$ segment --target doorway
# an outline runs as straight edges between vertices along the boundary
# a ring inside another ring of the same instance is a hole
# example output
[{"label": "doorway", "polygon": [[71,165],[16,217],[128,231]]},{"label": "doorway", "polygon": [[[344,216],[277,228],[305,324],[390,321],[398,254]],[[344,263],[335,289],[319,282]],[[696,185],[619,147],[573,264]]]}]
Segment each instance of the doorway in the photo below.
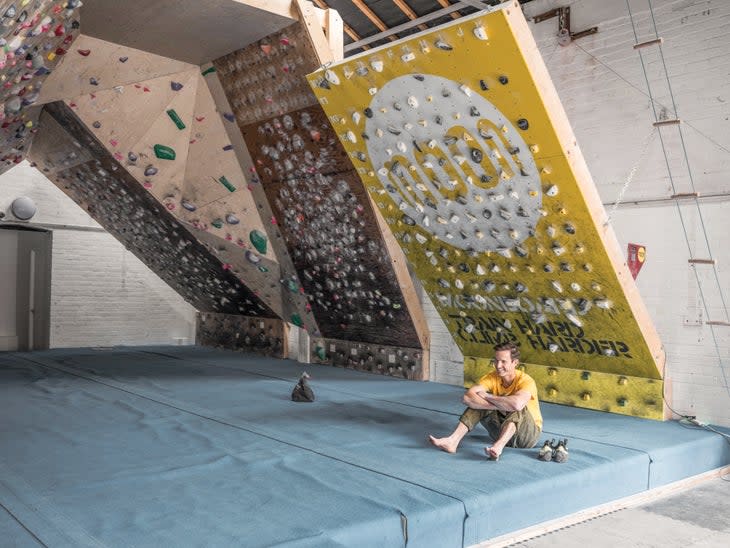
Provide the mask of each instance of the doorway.
[{"label": "doorway", "polygon": [[1,224],[0,229],[0,351],[29,351],[49,348],[50,329],[51,271],[52,231],[29,226]]}]

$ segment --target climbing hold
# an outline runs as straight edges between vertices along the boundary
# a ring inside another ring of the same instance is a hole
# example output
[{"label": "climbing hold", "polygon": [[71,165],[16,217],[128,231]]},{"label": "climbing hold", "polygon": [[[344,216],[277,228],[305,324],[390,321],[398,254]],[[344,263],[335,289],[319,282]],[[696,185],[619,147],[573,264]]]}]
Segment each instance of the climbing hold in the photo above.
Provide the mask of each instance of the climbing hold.
[{"label": "climbing hold", "polygon": [[442,50],[449,51],[453,50],[452,46],[441,39],[437,39],[434,44],[436,47]]},{"label": "climbing hold", "polygon": [[94,129],[99,129],[101,127],[101,123],[99,121],[95,121],[92,123],[92,127],[96,128]]},{"label": "climbing hold", "polygon": [[126,63],[128,59],[127,55],[122,57],[119,57],[119,61],[122,63]]},{"label": "climbing hold", "polygon": [[509,81],[507,76],[503,75],[498,76],[498,80],[502,85],[506,85]]},{"label": "climbing hold", "polygon": [[255,229],[250,232],[249,238],[252,244],[256,250],[263,254],[265,254],[267,250],[267,240],[266,236],[259,231]]},{"label": "climbing hold", "polygon": [[171,81],[170,85],[172,90],[175,91],[179,91],[184,88],[183,84],[179,83],[180,82]]},{"label": "climbing hold", "polygon": [[147,176],[153,176],[158,173],[158,169],[152,165],[148,165],[145,169],[144,171],[144,175]]},{"label": "climbing hold", "polygon": [[192,212],[196,211],[197,208],[195,204],[186,200],[182,200],[181,203],[182,207],[188,211]]},{"label": "climbing hold", "polygon": [[155,155],[158,159],[169,160],[175,160],[176,156],[175,150],[168,146],[159,144],[155,144],[153,148]]},{"label": "climbing hold", "polygon": [[228,121],[230,122],[234,122],[235,121],[235,117],[233,113],[228,112],[224,112],[226,113],[223,113],[223,117]]},{"label": "climbing hold", "polygon": [[298,313],[293,313],[290,318],[292,323],[298,327],[302,327],[303,325],[302,319]]},{"label": "climbing hold", "polygon": [[98,80],[96,78],[92,77],[89,80],[90,85],[98,86],[99,84]]},{"label": "climbing hold", "polygon": [[261,258],[259,257],[254,253],[249,250],[248,249],[245,253],[245,258],[250,262],[253,264],[257,264],[261,262]]},{"label": "climbing hold", "polygon": [[529,124],[528,120],[527,120],[523,118],[517,120],[517,124],[518,128],[522,130],[526,130],[529,128]]},{"label": "climbing hold", "polygon": [[91,50],[87,49],[80,49],[76,51],[82,56],[87,57],[91,52]]},{"label": "climbing hold", "polygon": [[240,221],[234,214],[231,213],[227,214],[225,219],[228,224],[234,225],[239,224]]},{"label": "climbing hold", "polygon": [[476,38],[480,40],[487,40],[488,36],[487,35],[486,30],[483,26],[479,25],[473,29],[473,33]]},{"label": "climbing hold", "polygon": [[229,182],[225,176],[221,176],[218,180],[225,188],[231,192],[233,192],[237,189],[234,185]]}]

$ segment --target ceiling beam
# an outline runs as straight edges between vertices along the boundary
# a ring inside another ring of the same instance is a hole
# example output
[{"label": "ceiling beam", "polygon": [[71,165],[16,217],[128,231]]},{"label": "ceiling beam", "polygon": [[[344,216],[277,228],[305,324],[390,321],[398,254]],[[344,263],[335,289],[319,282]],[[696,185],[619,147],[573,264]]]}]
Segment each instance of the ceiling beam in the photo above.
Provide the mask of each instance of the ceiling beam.
[{"label": "ceiling beam", "polygon": [[[403,0],[393,0],[394,4],[411,20],[415,20],[418,16],[408,4]],[[424,24],[421,24],[417,26],[421,30],[427,30],[428,26]]]},{"label": "ceiling beam", "polygon": [[[388,28],[382,20],[365,4],[364,0],[352,0],[352,3],[375,25],[381,32],[385,32],[389,30]],[[392,41],[397,40],[397,36],[393,34],[386,37]]]}]

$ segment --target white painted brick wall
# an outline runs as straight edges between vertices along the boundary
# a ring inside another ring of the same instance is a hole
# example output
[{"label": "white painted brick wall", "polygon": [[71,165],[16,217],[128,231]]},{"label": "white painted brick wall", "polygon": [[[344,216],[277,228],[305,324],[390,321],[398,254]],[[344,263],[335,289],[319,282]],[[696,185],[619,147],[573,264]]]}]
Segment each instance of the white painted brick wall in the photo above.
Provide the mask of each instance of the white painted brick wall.
[{"label": "white painted brick wall", "polygon": [[8,212],[13,199],[23,195],[33,198],[39,210],[31,222],[43,225],[54,225],[53,234],[51,312],[51,347],[164,344],[177,344],[176,338],[186,338],[188,344],[194,342],[195,322],[195,309],[191,306],[108,233],[40,173],[24,162],[0,177],[0,211]]},{"label": "white painted brick wall", "polygon": [[[673,193],[659,137],[655,134],[642,158],[642,146],[652,131],[653,114],[639,56],[632,46],[636,42],[625,0],[536,0],[522,6],[528,18],[556,7],[570,5],[573,32],[597,25],[600,31],[562,48],[556,43],[557,19],[530,24],[604,203],[614,203],[634,165],[638,168],[612,221],[622,247],[631,242],[647,245],[647,261],[636,281],[666,349],[669,384],[674,409],[717,424],[730,426],[730,394],[726,377],[730,377],[730,328],[697,323],[707,319],[700,302],[700,291],[687,261],[690,256],[674,202],[636,204],[628,202],[667,197]],[[664,42],[662,47],[679,118],[683,119],[683,134],[695,186],[704,196],[719,195],[715,199],[701,202],[701,212],[716,261],[719,286],[710,267],[697,267],[712,319],[726,320],[718,287],[723,288],[725,301],[730,305],[730,247],[725,242],[730,227],[730,4],[727,0],[653,0],[654,18]],[[432,331],[431,379],[461,385],[463,369],[459,352],[427,297],[423,300]],[[674,116],[672,99],[657,48],[642,50],[652,94],[670,119]],[[679,134],[675,129],[662,132],[677,194],[691,190]],[[704,235],[696,208],[692,204],[682,207],[694,258],[707,257]],[[630,0],[639,42],[653,38],[648,0]]]}]

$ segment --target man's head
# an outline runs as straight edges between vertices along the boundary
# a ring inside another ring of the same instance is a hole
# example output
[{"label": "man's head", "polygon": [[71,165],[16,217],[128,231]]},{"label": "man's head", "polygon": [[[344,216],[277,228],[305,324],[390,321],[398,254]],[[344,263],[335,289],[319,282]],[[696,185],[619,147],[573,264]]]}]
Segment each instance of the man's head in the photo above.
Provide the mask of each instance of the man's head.
[{"label": "man's head", "polygon": [[494,361],[494,366],[497,373],[502,380],[507,383],[511,383],[515,375],[515,370],[519,362],[520,353],[519,348],[514,342],[505,342],[499,344],[494,347],[495,354]]}]

